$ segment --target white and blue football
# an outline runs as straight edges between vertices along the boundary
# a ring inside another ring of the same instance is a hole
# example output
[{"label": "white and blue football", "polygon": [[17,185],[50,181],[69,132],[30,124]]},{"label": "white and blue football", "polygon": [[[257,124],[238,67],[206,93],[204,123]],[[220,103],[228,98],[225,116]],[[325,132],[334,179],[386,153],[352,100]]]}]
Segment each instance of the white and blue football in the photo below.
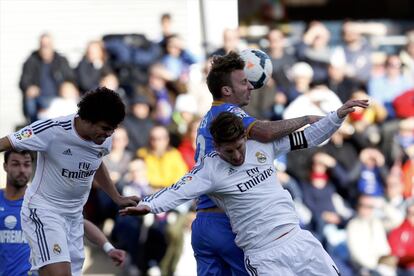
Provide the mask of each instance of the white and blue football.
[{"label": "white and blue football", "polygon": [[244,60],[245,64],[244,71],[246,75],[248,80],[252,85],[254,89],[258,89],[264,86],[272,75],[273,66],[270,57],[264,52],[258,49],[249,49],[242,50],[240,53],[241,58]]}]

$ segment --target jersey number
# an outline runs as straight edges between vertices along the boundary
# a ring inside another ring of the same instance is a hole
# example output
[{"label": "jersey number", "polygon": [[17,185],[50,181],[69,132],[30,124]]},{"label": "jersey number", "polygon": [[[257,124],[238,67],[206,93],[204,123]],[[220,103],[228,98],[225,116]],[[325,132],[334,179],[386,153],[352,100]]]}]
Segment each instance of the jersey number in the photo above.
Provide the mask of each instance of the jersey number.
[{"label": "jersey number", "polygon": [[204,136],[200,135],[198,135],[196,140],[197,148],[197,154],[196,158],[197,158],[196,162],[198,163],[205,154],[206,152],[206,142]]}]

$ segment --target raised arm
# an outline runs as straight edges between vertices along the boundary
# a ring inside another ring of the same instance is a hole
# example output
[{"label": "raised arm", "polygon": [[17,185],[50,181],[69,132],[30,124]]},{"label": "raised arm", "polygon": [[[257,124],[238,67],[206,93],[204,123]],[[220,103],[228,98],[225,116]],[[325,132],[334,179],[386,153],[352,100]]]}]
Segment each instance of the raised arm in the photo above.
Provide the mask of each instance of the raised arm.
[{"label": "raised arm", "polygon": [[288,135],[308,124],[311,124],[323,118],[322,116],[304,116],[296,118],[289,119],[276,121],[256,121],[253,125],[249,132],[249,138],[261,142],[265,143],[275,141],[273,140],[279,139]]},{"label": "raised arm", "polygon": [[316,146],[320,144],[331,137],[334,132],[339,128],[347,115],[352,112],[355,111],[355,107],[359,107],[364,108],[368,107],[368,100],[349,100],[344,104],[335,112],[330,113],[322,120],[312,125],[304,130],[304,135],[308,143],[308,147],[312,147]]},{"label": "raised arm", "polygon": [[118,205],[123,207],[128,206],[132,206],[136,205],[139,201],[139,199],[137,196],[133,196],[125,197],[120,195],[117,190],[110,177],[107,169],[103,162],[102,162],[95,175],[94,179],[101,189]]},{"label": "raised arm", "polygon": [[11,150],[12,148],[12,146],[8,138],[6,136],[1,138],[0,139],[0,152],[7,151],[7,150]]},{"label": "raised arm", "polygon": [[201,168],[196,166],[192,171],[181,178],[178,182],[171,186],[163,189],[153,194],[146,197],[135,207],[128,207],[120,211],[120,215],[144,215],[148,213],[158,213],[168,211],[182,204],[203,194],[206,194],[214,190],[214,181],[209,181],[209,173],[205,166]]},{"label": "raised arm", "polygon": [[304,130],[292,133],[281,139],[274,141],[275,153],[278,155],[294,150],[312,147],[314,147],[320,144],[332,136],[332,135],[341,125],[346,116],[350,113],[354,111],[356,107],[366,108],[368,105],[368,100],[351,100],[348,101],[336,111],[330,113],[322,119],[312,124]]}]

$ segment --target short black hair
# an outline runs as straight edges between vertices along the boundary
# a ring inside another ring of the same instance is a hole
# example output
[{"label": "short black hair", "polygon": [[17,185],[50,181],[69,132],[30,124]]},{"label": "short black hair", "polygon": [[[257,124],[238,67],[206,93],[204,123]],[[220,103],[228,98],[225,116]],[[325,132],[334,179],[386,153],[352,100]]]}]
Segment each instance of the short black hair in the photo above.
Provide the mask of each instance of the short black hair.
[{"label": "short black hair", "polygon": [[11,154],[14,153],[24,155],[30,155],[31,160],[33,163],[34,159],[34,155],[32,151],[25,150],[21,151],[17,151],[17,150],[12,149],[10,150],[5,151],[4,156],[4,163],[8,164],[7,163]]},{"label": "short black hair", "polygon": [[245,65],[244,60],[240,56],[240,55],[234,52],[231,52],[226,55],[222,56],[213,56],[212,61],[212,66],[207,76],[207,85],[214,99],[218,99],[222,98],[221,89],[224,86],[232,86],[231,79],[231,72],[238,70],[243,70]]},{"label": "short black hair", "polygon": [[210,128],[210,132],[212,136],[214,141],[216,144],[227,143],[236,141],[241,138],[245,135],[245,131],[242,119],[233,113],[229,112],[221,112],[212,122]]},{"label": "short black hair", "polygon": [[81,119],[88,121],[95,124],[96,123],[102,121],[114,127],[115,127],[124,120],[125,114],[125,106],[119,94],[105,87],[101,87],[90,91],[84,95],[84,96],[78,104],[78,114]]}]

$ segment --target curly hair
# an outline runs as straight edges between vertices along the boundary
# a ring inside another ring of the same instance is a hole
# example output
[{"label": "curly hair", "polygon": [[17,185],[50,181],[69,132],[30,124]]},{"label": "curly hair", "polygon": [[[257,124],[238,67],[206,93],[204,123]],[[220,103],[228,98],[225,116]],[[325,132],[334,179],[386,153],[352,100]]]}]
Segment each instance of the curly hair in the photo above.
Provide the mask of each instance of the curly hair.
[{"label": "curly hair", "polygon": [[221,89],[224,86],[232,86],[231,79],[231,72],[238,70],[244,70],[245,63],[242,58],[236,52],[231,52],[224,56],[214,56],[212,62],[212,66],[207,76],[207,85],[214,99],[218,99],[222,98]]},{"label": "curly hair", "polygon": [[81,119],[88,121],[95,124],[96,123],[102,121],[114,127],[118,126],[118,124],[122,122],[125,116],[125,106],[120,97],[119,94],[105,87],[100,87],[96,89],[88,92],[81,100],[78,104],[78,114]]},{"label": "curly hair", "polygon": [[214,141],[216,144],[227,143],[236,141],[241,138],[245,135],[245,130],[243,124],[242,119],[233,113],[229,112],[222,112],[213,120],[210,126],[210,132],[212,136]]}]

